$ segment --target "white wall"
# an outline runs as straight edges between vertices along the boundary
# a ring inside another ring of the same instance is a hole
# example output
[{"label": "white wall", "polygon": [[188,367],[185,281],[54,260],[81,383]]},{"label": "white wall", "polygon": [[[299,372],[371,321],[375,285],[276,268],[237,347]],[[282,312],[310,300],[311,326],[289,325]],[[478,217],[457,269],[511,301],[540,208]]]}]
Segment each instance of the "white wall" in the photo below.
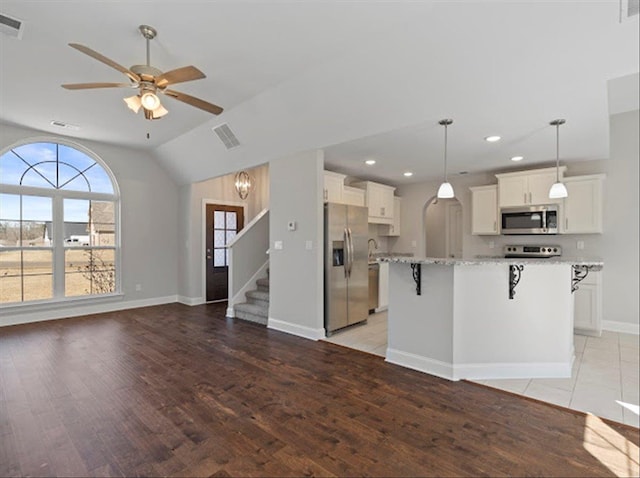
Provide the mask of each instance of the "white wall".
[{"label": "white wall", "polygon": [[245,212],[244,225],[248,224],[262,209],[269,207],[269,165],[264,165],[246,170],[254,179],[254,186],[245,200],[241,199],[235,189],[235,173],[180,187],[180,220],[185,232],[180,239],[180,258],[179,293],[181,301],[188,304],[204,303],[203,266],[203,201],[242,206]]},{"label": "white wall", "polygon": [[[462,204],[464,225],[463,250],[465,256],[486,255],[500,255],[504,244],[536,244],[549,243],[562,245],[564,256],[583,256],[601,258],[605,265],[603,272],[603,316],[605,328],[637,332],[640,312],[638,303],[639,277],[639,194],[639,149],[638,144],[639,110],[611,116],[611,151],[610,160],[573,162],[568,164],[566,176],[605,173],[604,194],[604,234],[537,236],[471,236],[471,194],[468,187],[498,183],[493,174],[480,174],[464,176],[455,176],[450,179],[455,189],[456,197]],[[421,237],[422,209],[427,200],[437,192],[438,181],[401,186],[397,193],[403,197],[402,210],[402,235],[391,243],[392,252],[412,252],[422,255]],[[584,250],[577,250],[577,241],[584,241]],[[524,165],[519,169],[528,169]],[[411,246],[415,240],[416,247]]]},{"label": "white wall", "polygon": [[[312,151],[270,162],[270,303],[268,327],[312,339],[324,338],[323,295],[323,205],[322,201],[323,179],[323,155],[321,151]],[[296,231],[288,231],[287,226],[289,221],[296,221]],[[275,248],[275,241],[282,241],[283,247],[280,251]],[[311,250],[306,248],[307,241],[311,241]]]},{"label": "white wall", "polygon": [[[0,148],[5,148],[18,141],[34,138],[55,140],[62,138],[88,148],[104,161],[116,177],[121,193],[121,233],[122,251],[121,272],[123,297],[110,299],[102,298],[92,302],[76,302],[72,305],[26,306],[2,311],[2,324],[7,324],[74,316],[88,313],[175,301],[177,290],[177,261],[178,215],[177,211],[178,195],[177,186],[155,160],[145,152],[99,143],[43,134],[37,131],[2,124],[0,136]],[[136,284],[140,284],[142,290],[136,291]]]}]

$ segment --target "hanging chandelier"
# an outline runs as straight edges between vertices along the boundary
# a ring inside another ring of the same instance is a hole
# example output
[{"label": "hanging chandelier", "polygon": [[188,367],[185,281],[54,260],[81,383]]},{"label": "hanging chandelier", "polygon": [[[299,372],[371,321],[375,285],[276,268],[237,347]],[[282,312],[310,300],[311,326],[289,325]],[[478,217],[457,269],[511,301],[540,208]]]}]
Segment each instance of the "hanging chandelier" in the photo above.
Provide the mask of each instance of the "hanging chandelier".
[{"label": "hanging chandelier", "polygon": [[248,197],[249,193],[253,186],[253,181],[250,175],[245,171],[241,171],[236,174],[235,179],[235,188],[240,198],[244,200]]}]

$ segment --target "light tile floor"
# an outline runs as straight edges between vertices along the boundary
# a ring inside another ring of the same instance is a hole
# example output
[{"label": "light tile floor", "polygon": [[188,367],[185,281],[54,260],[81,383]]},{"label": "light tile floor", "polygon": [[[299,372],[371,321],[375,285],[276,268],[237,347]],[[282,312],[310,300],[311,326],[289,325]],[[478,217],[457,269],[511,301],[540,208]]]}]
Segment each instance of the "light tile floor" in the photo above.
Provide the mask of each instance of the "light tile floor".
[{"label": "light tile floor", "polygon": [[[604,331],[601,337],[574,336],[576,358],[570,378],[556,379],[480,380],[475,382],[583,412],[590,412],[595,415],[637,427],[639,426],[639,380],[640,372],[639,337],[635,335]],[[352,327],[336,333],[325,340],[334,343],[385,357],[387,337],[387,312],[370,315],[366,324]]]}]

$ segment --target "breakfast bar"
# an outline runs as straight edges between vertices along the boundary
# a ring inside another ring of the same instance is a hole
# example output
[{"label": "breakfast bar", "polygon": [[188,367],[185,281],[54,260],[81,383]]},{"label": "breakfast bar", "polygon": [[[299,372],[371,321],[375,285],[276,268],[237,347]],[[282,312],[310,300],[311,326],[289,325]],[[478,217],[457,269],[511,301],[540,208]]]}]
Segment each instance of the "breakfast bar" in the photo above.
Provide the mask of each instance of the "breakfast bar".
[{"label": "breakfast bar", "polygon": [[597,260],[557,258],[534,259],[518,258],[482,258],[464,259],[401,257],[381,257],[378,261],[390,263],[387,361],[396,364],[452,380],[471,379],[569,377],[574,357],[573,338],[574,291],[589,272],[602,269],[603,263]]}]

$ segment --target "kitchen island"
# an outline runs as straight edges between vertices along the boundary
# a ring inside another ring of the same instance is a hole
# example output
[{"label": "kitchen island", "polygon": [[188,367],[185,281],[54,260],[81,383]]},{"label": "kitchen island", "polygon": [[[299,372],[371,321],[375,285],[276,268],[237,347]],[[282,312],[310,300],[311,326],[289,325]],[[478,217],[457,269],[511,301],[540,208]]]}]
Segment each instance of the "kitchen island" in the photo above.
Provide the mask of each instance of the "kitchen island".
[{"label": "kitchen island", "polygon": [[457,259],[406,257],[381,257],[378,261],[390,263],[389,283],[388,338],[386,361],[452,380],[471,379],[569,377],[574,357],[573,336],[574,290],[589,271],[602,269],[603,262],[595,260],[556,258],[532,259],[479,258]]}]

